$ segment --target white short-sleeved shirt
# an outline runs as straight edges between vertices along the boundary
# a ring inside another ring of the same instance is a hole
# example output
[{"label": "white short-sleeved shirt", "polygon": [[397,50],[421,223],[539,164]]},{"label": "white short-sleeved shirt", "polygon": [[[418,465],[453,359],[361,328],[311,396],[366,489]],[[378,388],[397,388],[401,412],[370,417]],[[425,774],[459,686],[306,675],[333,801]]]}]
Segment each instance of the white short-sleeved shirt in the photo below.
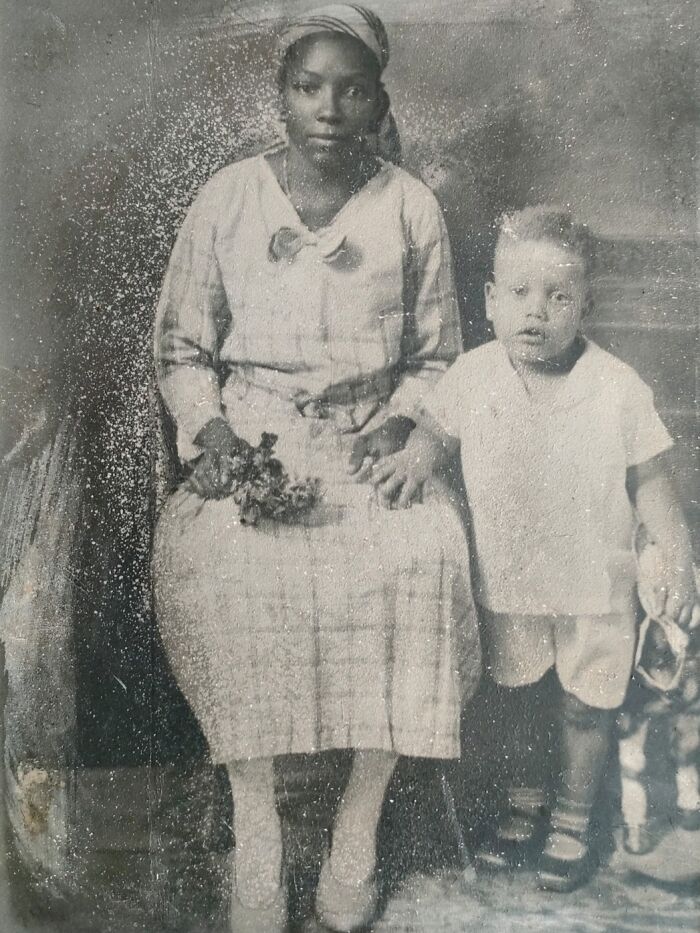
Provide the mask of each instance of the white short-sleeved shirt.
[{"label": "white short-sleeved shirt", "polygon": [[532,400],[501,343],[494,341],[459,357],[426,401],[426,409],[450,435],[460,438],[462,467],[472,516],[478,571],[475,593],[479,602],[493,612],[529,615],[597,615],[615,612],[628,605],[633,578],[632,539],[635,517],[626,490],[627,467],[645,462],[673,445],[654,407],[652,391],[630,367],[590,341],[570,373],[561,379],[561,392],[545,403]]}]

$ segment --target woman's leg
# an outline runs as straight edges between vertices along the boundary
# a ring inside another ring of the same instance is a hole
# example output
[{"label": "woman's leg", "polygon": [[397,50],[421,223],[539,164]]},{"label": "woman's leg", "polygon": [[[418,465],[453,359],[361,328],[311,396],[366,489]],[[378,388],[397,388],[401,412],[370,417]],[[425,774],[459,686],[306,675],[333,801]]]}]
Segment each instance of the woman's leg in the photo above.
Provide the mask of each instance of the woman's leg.
[{"label": "woman's leg", "polygon": [[282,842],[281,823],[276,807],[273,758],[231,762],[227,767],[233,796],[234,816],[236,896],[245,906],[253,908],[264,907],[271,903],[279,892],[282,866]]},{"label": "woman's leg", "polygon": [[375,868],[376,854],[376,835],[386,791],[398,758],[394,753],[375,750],[357,750],[354,755],[351,773],[335,820],[330,861],[332,875],[345,884],[360,884],[372,877]]}]

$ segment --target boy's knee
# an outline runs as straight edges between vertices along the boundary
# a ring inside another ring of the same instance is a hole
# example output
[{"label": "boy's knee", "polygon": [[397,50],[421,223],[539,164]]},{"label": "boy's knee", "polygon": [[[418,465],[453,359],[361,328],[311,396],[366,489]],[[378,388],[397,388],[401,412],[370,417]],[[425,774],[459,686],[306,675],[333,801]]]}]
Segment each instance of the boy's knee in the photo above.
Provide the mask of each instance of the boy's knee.
[{"label": "boy's knee", "polygon": [[565,724],[583,731],[590,731],[608,727],[612,723],[614,711],[590,706],[568,692],[564,692],[562,700],[562,718]]}]

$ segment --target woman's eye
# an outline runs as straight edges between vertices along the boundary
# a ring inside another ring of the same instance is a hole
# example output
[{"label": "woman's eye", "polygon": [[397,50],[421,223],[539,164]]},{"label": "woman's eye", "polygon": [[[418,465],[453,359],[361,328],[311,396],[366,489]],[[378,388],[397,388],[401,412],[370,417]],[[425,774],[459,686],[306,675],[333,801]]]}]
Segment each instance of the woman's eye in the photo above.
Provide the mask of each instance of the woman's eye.
[{"label": "woman's eye", "polygon": [[557,303],[562,304],[570,302],[570,296],[565,293],[560,291],[552,292],[551,300]]},{"label": "woman's eye", "polygon": [[512,287],[512,293],[519,297],[523,297],[527,292],[526,286],[521,285]]},{"label": "woman's eye", "polygon": [[362,87],[358,86],[349,86],[346,91],[346,95],[352,99],[356,99],[361,98],[367,96],[366,90]]},{"label": "woman's eye", "polygon": [[308,82],[294,82],[292,86],[294,90],[302,94],[313,94],[317,90],[316,86]]}]

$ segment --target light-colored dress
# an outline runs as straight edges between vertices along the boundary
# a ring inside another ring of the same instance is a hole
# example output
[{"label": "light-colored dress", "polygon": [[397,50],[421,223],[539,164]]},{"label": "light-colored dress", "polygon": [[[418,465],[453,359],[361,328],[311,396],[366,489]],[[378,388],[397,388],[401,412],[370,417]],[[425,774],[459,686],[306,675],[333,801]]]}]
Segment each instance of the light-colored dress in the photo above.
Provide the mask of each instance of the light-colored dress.
[{"label": "light-colored dress", "polygon": [[[201,191],[183,224],[170,262],[157,315],[156,350],[160,390],[177,428],[178,453],[185,462],[199,454],[194,437],[210,418],[224,414],[239,435],[255,444],[264,430],[278,435],[277,454],[291,475],[320,477],[322,498],[300,525],[262,521],[256,528],[239,524],[234,500],[204,501],[183,488],[170,496],[158,518],[154,556],[155,597],[159,626],[176,678],[202,724],[215,761],[337,748],[378,748],[416,756],[458,757],[460,710],[479,680],[480,652],[470,587],[466,538],[453,498],[438,488],[426,503],[401,512],[380,508],[372,487],[352,481],[346,466],[357,432],[371,430],[392,414],[412,412],[460,350],[460,332],[447,237],[437,203],[425,185],[387,162],[325,228],[313,234],[305,228],[263,155],[222,169]],[[303,238],[294,258],[277,260],[269,253],[272,237],[285,226]]]}]

